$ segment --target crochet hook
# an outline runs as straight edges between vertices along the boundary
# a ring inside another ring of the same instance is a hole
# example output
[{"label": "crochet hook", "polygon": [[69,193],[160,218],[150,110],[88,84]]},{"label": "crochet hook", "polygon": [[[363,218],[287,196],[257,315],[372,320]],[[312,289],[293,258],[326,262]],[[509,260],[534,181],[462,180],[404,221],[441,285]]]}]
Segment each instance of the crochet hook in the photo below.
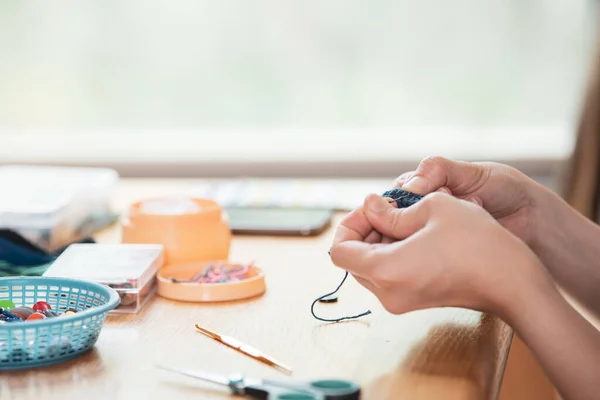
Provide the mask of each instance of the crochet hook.
[{"label": "crochet hook", "polygon": [[194,326],[198,331],[211,338],[221,343],[258,361],[280,370],[288,374],[292,373],[291,367],[285,365],[266,355],[259,350],[251,346],[242,343],[231,337],[219,334],[202,327],[197,324]]}]

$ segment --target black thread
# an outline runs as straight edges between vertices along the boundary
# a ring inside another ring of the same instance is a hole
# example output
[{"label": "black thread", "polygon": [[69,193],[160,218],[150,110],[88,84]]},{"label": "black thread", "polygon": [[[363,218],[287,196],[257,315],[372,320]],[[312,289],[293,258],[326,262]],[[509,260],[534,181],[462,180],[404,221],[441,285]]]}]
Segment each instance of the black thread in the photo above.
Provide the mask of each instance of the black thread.
[{"label": "black thread", "polygon": [[321,321],[328,322],[339,322],[344,320],[355,319],[371,314],[371,310],[352,316],[348,316],[340,318],[334,319],[329,319],[318,317],[314,312],[314,307],[316,303],[320,300],[324,298],[332,295],[336,293],[341,287],[344,283],[348,275],[347,270],[341,282],[338,286],[333,292],[325,294],[314,300],[311,306],[311,312],[314,318]]},{"label": "black thread", "polygon": [[[409,192],[398,188],[394,188],[383,193],[381,197],[390,198],[396,203],[397,208],[406,208],[416,203],[425,196]],[[335,319],[327,319],[319,317],[314,313],[314,308],[315,304],[324,298],[337,293],[344,283],[348,275],[347,270],[341,282],[333,292],[325,294],[314,300],[311,306],[311,314],[315,319],[326,322],[339,322],[345,320],[356,319],[371,314],[370,310],[357,315],[344,317]]]}]

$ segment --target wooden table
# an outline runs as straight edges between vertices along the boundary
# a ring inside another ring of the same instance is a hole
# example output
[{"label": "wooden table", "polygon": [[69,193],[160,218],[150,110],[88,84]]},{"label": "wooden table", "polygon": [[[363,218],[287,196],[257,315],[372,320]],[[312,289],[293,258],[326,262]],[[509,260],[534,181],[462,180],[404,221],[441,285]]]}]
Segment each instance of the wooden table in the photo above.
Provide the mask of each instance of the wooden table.
[{"label": "wooden table", "polygon": [[[310,305],[313,299],[335,288],[344,274],[331,264],[327,252],[337,223],[342,215],[338,215],[331,229],[318,237],[302,238],[260,237],[234,237],[230,259],[243,262],[253,260],[266,271],[267,291],[264,296],[252,300],[218,305],[184,304],[155,297],[139,314],[109,316],[95,348],[77,359],[60,365],[29,371],[0,373],[0,398],[25,400],[72,399],[82,400],[103,399],[227,399],[227,392],[218,387],[156,369],[155,363],[199,369],[224,374],[239,372],[256,377],[285,378],[283,374],[203,336],[195,331],[194,324],[198,323],[257,347],[294,368],[293,377],[300,379],[331,377],[354,379],[363,386],[363,399],[492,399],[498,396],[513,331],[497,318],[468,310],[451,308],[426,310],[395,316],[388,314],[371,294],[350,278],[339,294],[339,303],[318,305],[318,313],[331,317],[358,313],[370,309],[372,314],[359,320],[333,324],[322,323],[311,316]],[[122,209],[135,200],[153,195],[185,194],[193,182],[173,180],[163,181],[129,181],[123,180],[114,199],[115,207]],[[99,242],[117,242],[120,234],[117,226],[98,235]]]}]

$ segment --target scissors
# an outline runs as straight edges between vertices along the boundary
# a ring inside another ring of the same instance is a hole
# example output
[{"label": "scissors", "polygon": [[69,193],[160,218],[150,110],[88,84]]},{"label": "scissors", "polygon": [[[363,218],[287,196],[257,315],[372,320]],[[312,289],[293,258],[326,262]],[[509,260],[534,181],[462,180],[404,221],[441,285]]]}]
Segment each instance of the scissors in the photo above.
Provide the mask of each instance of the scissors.
[{"label": "scissors", "polygon": [[253,399],[274,400],[360,400],[360,387],[352,381],[336,380],[294,381],[287,382],[281,381],[246,378],[240,375],[233,375],[228,377],[197,371],[179,369],[158,365],[157,367],[165,370],[228,387],[234,395],[245,396]]}]

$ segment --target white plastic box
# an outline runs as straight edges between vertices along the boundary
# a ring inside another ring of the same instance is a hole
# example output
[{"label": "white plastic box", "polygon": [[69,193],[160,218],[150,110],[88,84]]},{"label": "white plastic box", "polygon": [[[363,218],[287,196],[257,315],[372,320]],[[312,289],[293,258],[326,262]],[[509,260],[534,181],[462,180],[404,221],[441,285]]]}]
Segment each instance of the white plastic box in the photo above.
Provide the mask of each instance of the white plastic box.
[{"label": "white plastic box", "polygon": [[156,274],[164,262],[164,246],[157,244],[79,244],[71,244],[51,265],[43,276],[83,279],[106,285],[114,289],[120,295],[120,304],[114,309],[108,314],[131,313],[138,313],[155,293],[156,285]]},{"label": "white plastic box", "polygon": [[112,169],[100,168],[7,165],[0,167],[0,227],[13,229],[30,241],[47,251],[51,252],[63,247],[87,234],[84,229],[94,221],[107,217],[111,214],[110,197],[119,178],[118,173]]}]

